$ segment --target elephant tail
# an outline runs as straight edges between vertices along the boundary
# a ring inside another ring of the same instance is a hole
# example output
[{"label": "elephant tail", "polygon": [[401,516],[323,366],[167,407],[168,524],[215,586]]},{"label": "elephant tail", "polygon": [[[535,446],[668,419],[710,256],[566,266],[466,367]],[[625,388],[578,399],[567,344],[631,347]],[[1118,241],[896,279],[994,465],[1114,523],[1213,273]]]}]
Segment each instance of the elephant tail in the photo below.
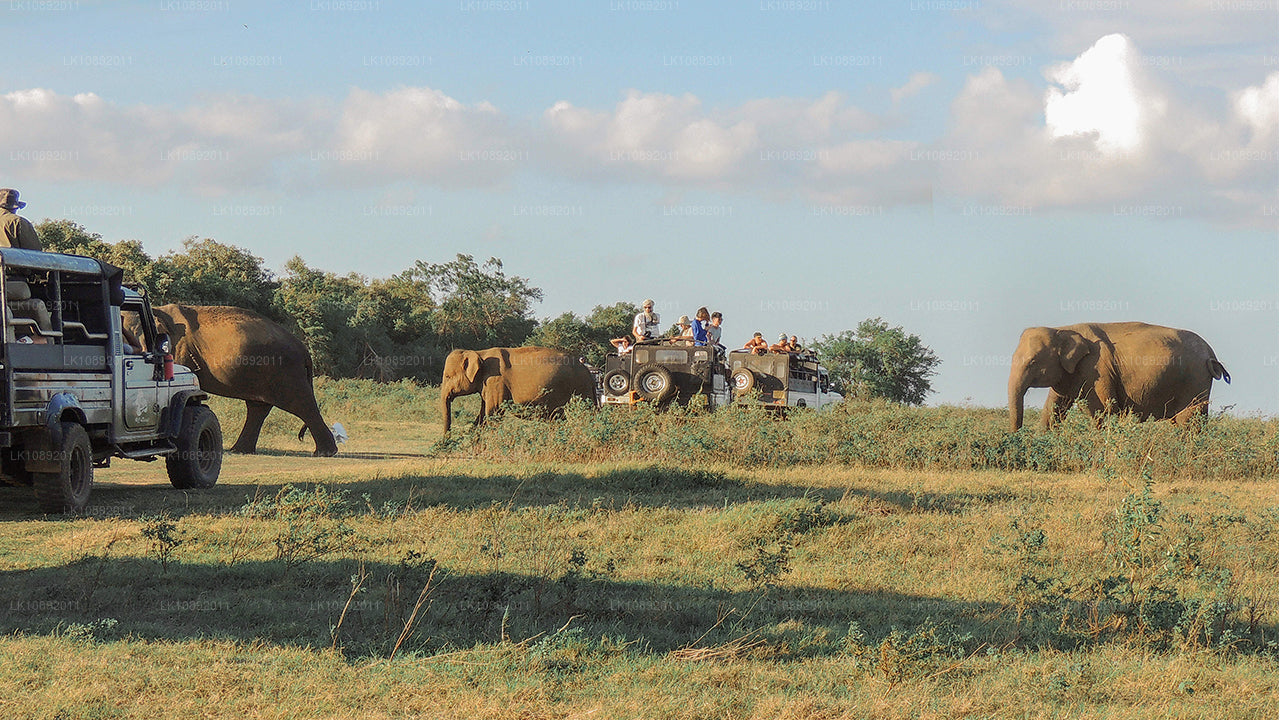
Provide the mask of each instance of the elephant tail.
[{"label": "elephant tail", "polygon": [[300,429],[298,433],[298,439],[300,443],[304,438],[308,430],[307,426],[304,424]]},{"label": "elephant tail", "polygon": [[1231,378],[1225,367],[1215,358],[1210,357],[1209,362],[1210,371],[1213,378],[1224,380],[1227,384],[1231,384]]}]

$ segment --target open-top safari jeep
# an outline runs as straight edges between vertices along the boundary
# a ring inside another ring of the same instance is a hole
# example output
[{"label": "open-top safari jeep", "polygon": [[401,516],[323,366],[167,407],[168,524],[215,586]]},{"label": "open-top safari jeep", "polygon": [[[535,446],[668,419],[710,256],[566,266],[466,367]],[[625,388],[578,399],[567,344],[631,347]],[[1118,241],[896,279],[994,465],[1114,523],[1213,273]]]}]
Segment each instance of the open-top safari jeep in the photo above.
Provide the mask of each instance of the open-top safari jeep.
[{"label": "open-top safari jeep", "polygon": [[664,405],[673,401],[684,405],[697,395],[705,395],[709,409],[720,407],[731,401],[724,363],[713,346],[695,345],[692,341],[680,339],[660,339],[638,343],[629,351],[620,355],[616,353],[607,356],[602,377],[602,403],[627,405],[645,401]]},{"label": "open-top safari jeep", "polygon": [[[121,269],[88,257],[6,248],[0,250],[0,303],[5,319],[0,347],[0,479],[9,484],[32,486],[41,508],[47,512],[80,512],[85,508],[92,488],[94,467],[108,467],[112,456],[148,461],[165,456],[169,480],[178,488],[208,488],[217,482],[222,460],[222,436],[218,419],[204,403],[207,397],[188,368],[173,364],[167,336],[158,335],[146,295],[121,285]],[[133,313],[145,335],[135,338],[124,330],[123,319]]]}]

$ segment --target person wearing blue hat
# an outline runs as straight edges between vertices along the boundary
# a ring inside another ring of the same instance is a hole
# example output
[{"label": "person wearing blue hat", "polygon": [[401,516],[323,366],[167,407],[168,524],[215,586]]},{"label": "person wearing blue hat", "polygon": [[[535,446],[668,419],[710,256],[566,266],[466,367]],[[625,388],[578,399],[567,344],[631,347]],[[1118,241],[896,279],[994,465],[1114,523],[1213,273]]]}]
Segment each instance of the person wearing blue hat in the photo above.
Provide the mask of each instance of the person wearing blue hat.
[{"label": "person wearing blue hat", "polygon": [[14,212],[25,207],[26,203],[19,200],[19,194],[17,190],[6,188],[0,188],[0,247],[10,247],[34,250],[43,250],[42,245],[38,235],[30,222]]}]

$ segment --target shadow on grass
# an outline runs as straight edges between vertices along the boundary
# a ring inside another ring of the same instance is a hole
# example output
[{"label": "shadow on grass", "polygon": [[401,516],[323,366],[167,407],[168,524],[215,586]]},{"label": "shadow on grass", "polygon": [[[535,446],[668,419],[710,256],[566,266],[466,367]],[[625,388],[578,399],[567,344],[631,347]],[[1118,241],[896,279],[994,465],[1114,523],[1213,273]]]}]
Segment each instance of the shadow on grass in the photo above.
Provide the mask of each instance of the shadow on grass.
[{"label": "shadow on grass", "polygon": [[[583,639],[635,642],[634,651],[660,654],[690,646],[713,648],[745,636],[766,640],[760,651],[777,660],[839,653],[851,623],[855,622],[873,638],[888,634],[892,626],[911,628],[931,620],[988,642],[1004,630],[990,623],[991,607],[891,592],[843,592],[810,588],[780,588],[738,591],[619,581],[570,572],[554,578],[502,573],[462,574],[417,558],[402,564],[312,561],[286,569],[282,561],[242,561],[230,566],[171,562],[167,571],[155,560],[89,556],[64,566],[3,572],[0,582],[12,589],[0,609],[0,631],[7,633],[58,633],[104,641],[120,638],[172,641],[216,639],[326,648],[335,642],[352,656],[387,656],[410,625],[400,652],[434,653],[508,641],[543,640],[568,625]],[[430,578],[431,590],[414,622],[409,624],[419,594]],[[364,590],[352,597],[352,578],[365,572]]]},{"label": "shadow on grass", "polygon": [[[881,515],[903,512],[958,514],[980,507],[1030,501],[1033,496],[1011,490],[972,492],[882,491],[864,488],[812,487],[801,484],[745,482],[721,472],[652,467],[618,469],[590,475],[574,472],[546,472],[529,475],[398,475],[365,480],[325,483],[331,490],[345,492],[352,508],[393,506],[408,510],[439,506],[460,510],[472,510],[498,504],[515,508],[549,506],[622,508],[629,507],[662,507],[676,509],[711,509],[755,502],[804,498],[825,503],[862,498],[868,512]],[[197,514],[214,515],[237,515],[248,500],[275,497],[287,484],[222,484],[203,491],[178,491],[162,481],[150,486],[105,483],[95,486],[86,517],[129,518],[166,513],[174,517]],[[27,520],[42,516],[30,488],[4,487],[0,489],[0,520]],[[311,486],[305,481],[295,485]]]}]

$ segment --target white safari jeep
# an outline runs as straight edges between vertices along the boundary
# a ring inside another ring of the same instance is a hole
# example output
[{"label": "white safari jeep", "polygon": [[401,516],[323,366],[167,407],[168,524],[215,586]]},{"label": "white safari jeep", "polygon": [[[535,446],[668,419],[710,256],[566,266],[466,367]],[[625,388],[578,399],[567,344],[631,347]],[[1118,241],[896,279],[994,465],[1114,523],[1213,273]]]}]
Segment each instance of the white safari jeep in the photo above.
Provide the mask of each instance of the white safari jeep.
[{"label": "white safari jeep", "polygon": [[[147,297],[121,285],[121,269],[87,257],[5,248],[0,250],[0,272],[4,279],[0,300],[5,319],[0,354],[0,480],[10,484],[32,486],[41,508],[47,512],[81,512],[91,492],[94,467],[108,467],[112,456],[149,461],[164,456],[170,481],[177,489],[211,488],[217,481],[222,463],[222,436],[218,419],[204,403],[207,397],[188,368],[173,364],[167,335],[157,335]],[[135,337],[124,329],[123,318],[132,314],[144,330],[144,337]]]}]

